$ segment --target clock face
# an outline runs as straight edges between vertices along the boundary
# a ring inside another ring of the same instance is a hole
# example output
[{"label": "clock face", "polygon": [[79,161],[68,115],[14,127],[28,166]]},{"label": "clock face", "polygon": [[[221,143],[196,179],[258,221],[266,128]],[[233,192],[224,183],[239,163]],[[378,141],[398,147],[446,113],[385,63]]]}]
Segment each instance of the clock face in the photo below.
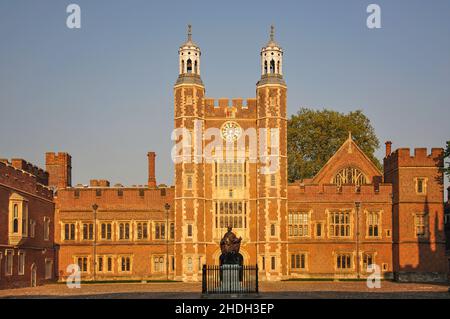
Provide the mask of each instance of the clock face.
[{"label": "clock face", "polygon": [[230,142],[236,141],[241,136],[242,132],[242,130],[240,126],[235,122],[227,122],[222,125],[221,132],[222,138]]}]

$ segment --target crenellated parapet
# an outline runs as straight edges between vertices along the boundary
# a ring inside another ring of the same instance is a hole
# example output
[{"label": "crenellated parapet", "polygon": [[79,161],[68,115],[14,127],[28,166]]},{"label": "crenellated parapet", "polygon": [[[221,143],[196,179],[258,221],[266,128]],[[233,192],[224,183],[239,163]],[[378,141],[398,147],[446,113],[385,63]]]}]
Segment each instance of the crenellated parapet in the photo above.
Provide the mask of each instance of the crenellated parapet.
[{"label": "crenellated parapet", "polygon": [[356,185],[342,185],[340,188],[333,184],[310,184],[306,185],[298,183],[289,184],[288,189],[288,199],[291,201],[305,201],[305,200],[322,202],[321,201],[341,202],[344,201],[353,201],[357,198],[362,201],[390,202],[392,191],[392,185],[383,183],[377,184],[371,184],[361,185],[360,187],[356,187]]},{"label": "crenellated parapet", "polygon": [[428,153],[427,148],[415,148],[412,156],[410,148],[400,148],[395,151],[391,153],[387,154],[384,160],[384,168],[385,174],[394,170],[400,167],[441,167],[443,164],[443,158],[444,150],[441,148],[432,148],[430,153]]},{"label": "crenellated parapet", "polygon": [[4,162],[9,164],[16,168],[27,172],[33,175],[35,175],[39,183],[44,185],[48,185],[49,174],[46,171],[39,167],[23,159],[17,158],[13,158],[10,163],[7,159],[0,159],[0,162]]},{"label": "crenellated parapet", "polygon": [[172,207],[175,191],[174,187],[149,188],[145,186],[139,187],[110,187],[109,185],[104,187],[98,186],[87,186],[66,188],[58,191],[57,196],[55,200],[59,208],[68,209],[69,207],[75,209],[82,209],[91,210],[94,203],[98,205],[101,210],[112,210],[116,209],[122,211],[151,210],[160,211],[164,211],[164,204],[169,203]]},{"label": "crenellated parapet", "polygon": [[249,98],[245,99],[241,98],[234,98],[230,99],[226,98],[221,98],[217,99],[211,98],[204,98],[205,116],[207,118],[252,118],[256,117],[257,111],[257,105],[256,98]]},{"label": "crenellated parapet", "polygon": [[[35,175],[28,170],[30,170],[29,163],[24,161],[25,163],[25,168],[29,168],[26,170],[13,166],[13,164],[4,160],[0,160],[0,184],[28,193],[35,196],[42,197],[49,200],[53,200],[53,191],[46,185],[40,183],[41,178]],[[37,171],[41,176],[45,176],[46,172],[41,169],[36,169],[34,165],[31,171]],[[15,163],[19,165],[19,161],[16,160]],[[45,174],[41,173],[44,172]]]}]

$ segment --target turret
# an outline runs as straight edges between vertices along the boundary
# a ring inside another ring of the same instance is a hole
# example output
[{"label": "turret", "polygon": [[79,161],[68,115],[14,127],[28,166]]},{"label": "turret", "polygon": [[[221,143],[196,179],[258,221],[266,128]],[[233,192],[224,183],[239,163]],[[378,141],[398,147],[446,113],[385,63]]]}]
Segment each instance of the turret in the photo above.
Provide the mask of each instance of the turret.
[{"label": "turret", "polygon": [[188,29],[187,41],[181,45],[178,51],[179,57],[179,75],[177,80],[176,85],[184,83],[191,84],[196,84],[203,85],[202,81],[200,77],[200,65],[201,51],[199,47],[192,39],[192,28],[189,24]]},{"label": "turret", "polygon": [[283,77],[283,51],[282,49],[275,40],[274,27],[275,26],[271,26],[270,38],[266,46],[262,48],[261,53],[261,78],[257,84],[258,86],[261,85],[273,83],[276,84],[281,84],[285,85]]}]

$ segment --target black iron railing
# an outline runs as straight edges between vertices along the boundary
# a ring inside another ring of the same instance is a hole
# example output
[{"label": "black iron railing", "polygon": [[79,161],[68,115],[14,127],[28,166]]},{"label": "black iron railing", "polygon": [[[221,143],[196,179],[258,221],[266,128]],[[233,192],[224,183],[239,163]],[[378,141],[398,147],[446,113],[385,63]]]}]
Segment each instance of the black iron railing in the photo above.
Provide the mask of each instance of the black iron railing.
[{"label": "black iron railing", "polygon": [[257,265],[253,266],[227,265],[218,266],[216,265],[204,265],[202,275],[202,294],[235,294],[258,293],[258,269]]}]

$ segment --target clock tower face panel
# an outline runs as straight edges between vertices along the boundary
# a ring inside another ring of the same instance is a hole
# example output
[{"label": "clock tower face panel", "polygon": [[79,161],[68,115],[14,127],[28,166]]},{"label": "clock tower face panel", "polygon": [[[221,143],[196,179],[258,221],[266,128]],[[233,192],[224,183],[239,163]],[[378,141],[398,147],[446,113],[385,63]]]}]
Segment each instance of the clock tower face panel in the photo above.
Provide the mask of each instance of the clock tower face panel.
[{"label": "clock tower face panel", "polygon": [[221,133],[221,137],[225,140],[229,142],[233,142],[239,139],[242,134],[242,129],[239,125],[239,124],[233,121],[226,121],[222,126],[220,131]]}]

